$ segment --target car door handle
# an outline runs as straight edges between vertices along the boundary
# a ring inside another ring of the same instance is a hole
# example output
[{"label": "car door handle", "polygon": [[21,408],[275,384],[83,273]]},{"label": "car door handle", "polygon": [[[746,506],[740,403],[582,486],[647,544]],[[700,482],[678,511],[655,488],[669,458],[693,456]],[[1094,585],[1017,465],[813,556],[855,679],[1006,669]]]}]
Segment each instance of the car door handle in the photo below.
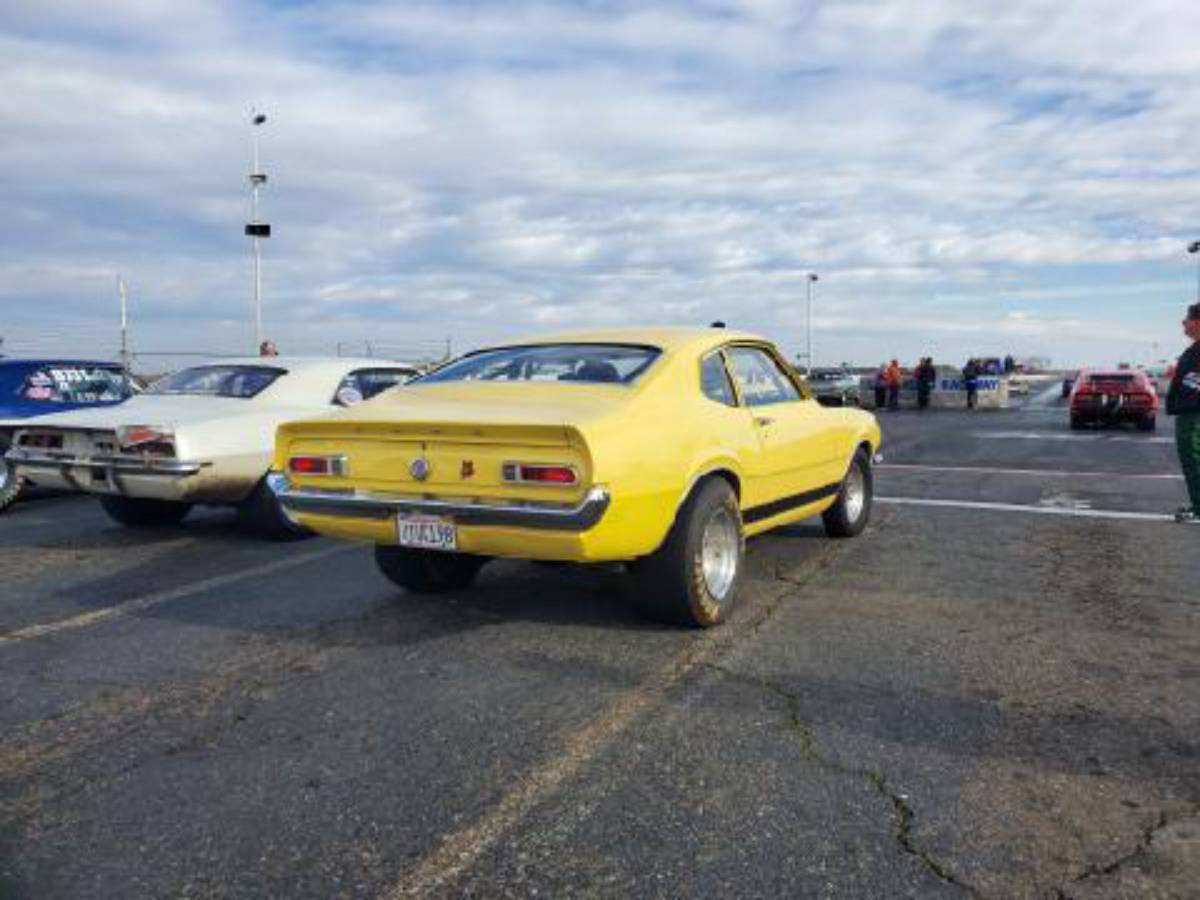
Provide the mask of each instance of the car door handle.
[{"label": "car door handle", "polygon": [[754,419],[756,425],[765,427],[771,425],[775,422],[775,418],[763,416]]}]

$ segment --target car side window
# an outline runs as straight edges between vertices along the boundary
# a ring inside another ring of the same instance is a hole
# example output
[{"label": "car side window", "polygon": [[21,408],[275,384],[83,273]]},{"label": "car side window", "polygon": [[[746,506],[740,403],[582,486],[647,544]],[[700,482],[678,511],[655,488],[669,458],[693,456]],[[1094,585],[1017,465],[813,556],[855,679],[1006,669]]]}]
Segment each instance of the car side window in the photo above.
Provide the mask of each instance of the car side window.
[{"label": "car side window", "polygon": [[728,352],[734,375],[746,404],[751,407],[800,400],[801,396],[794,383],[783,372],[773,357],[765,351],[756,347],[732,347]]},{"label": "car side window", "polygon": [[348,406],[369,399],[388,389],[409,381],[417,374],[411,369],[370,368],[353,371],[343,378],[336,391],[334,401],[337,405]]},{"label": "car side window", "polygon": [[728,406],[734,407],[738,405],[734,390],[720,352],[714,352],[702,358],[700,375],[702,392],[709,399]]}]

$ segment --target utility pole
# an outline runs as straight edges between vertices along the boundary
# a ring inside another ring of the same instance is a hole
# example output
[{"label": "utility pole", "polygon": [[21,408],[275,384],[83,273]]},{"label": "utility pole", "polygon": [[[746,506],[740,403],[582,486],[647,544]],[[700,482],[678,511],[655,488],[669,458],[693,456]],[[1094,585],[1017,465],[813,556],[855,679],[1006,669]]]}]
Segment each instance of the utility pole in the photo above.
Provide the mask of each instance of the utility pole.
[{"label": "utility pole", "polygon": [[806,364],[807,370],[806,374],[810,376],[814,366],[812,340],[812,310],[814,285],[819,279],[818,274],[810,272],[806,276],[807,299],[806,310],[806,317],[807,321],[806,330],[807,345],[806,354]]},{"label": "utility pole", "polygon": [[128,344],[127,321],[127,299],[126,284],[122,276],[118,273],[117,278],[120,302],[120,357],[122,368],[127,375],[130,371],[130,356]]},{"label": "utility pole", "polygon": [[259,157],[258,128],[267,121],[267,116],[252,109],[250,121],[252,145],[252,170],[249,176],[252,198],[252,211],[251,222],[245,226],[245,234],[252,239],[254,259],[254,296],[255,342],[254,353],[258,353],[263,340],[263,326],[261,288],[261,259],[260,240],[271,236],[271,226],[259,220],[259,191],[267,183],[267,175],[260,170]]}]

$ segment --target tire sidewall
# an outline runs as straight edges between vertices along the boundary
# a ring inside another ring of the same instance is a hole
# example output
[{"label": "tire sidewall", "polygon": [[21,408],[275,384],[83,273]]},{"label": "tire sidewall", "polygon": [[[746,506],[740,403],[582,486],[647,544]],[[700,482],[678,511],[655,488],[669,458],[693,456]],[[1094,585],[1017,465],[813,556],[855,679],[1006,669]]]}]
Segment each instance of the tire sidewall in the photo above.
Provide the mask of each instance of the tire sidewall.
[{"label": "tire sidewall", "polygon": [[[686,590],[693,617],[697,623],[706,626],[716,624],[727,619],[736,601],[744,570],[745,540],[743,525],[736,495],[723,479],[713,479],[704,484],[685,508],[686,520],[684,555]],[[703,539],[706,526],[716,513],[724,508],[736,524],[738,539],[736,566],[733,580],[723,599],[716,598],[709,589],[703,571]]]},{"label": "tire sidewall", "polygon": [[[836,501],[823,517],[825,522],[827,533],[837,537],[856,537],[864,531],[869,521],[873,506],[873,471],[867,451],[860,448],[855,454],[840,487]],[[862,475],[864,495],[862,507],[857,518],[853,521],[848,517],[846,505],[846,491],[850,476],[856,467]]]},{"label": "tire sidewall", "polygon": [[0,512],[15,502],[22,490],[23,482],[17,473],[14,465],[7,460],[0,458],[0,466],[7,477],[0,489]]}]

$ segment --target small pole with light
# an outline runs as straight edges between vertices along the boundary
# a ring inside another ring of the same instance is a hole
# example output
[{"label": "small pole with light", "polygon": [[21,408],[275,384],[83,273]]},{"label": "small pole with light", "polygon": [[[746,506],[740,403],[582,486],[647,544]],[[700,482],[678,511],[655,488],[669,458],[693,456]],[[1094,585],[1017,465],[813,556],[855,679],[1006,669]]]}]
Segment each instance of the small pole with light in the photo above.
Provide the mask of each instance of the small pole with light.
[{"label": "small pole with light", "polygon": [[245,235],[251,237],[254,255],[255,353],[257,353],[263,341],[263,330],[261,288],[261,262],[260,239],[271,237],[271,226],[259,220],[259,191],[267,183],[267,175],[260,171],[259,158],[258,128],[267,121],[267,116],[252,109],[250,121],[251,129],[253,166],[249,178],[252,195],[252,221],[245,226]]},{"label": "small pole with light", "polygon": [[[1193,241],[1187,245],[1187,252],[1190,254],[1195,254],[1200,253],[1200,241]],[[1197,302],[1200,302],[1200,260],[1198,260],[1197,281]]]},{"label": "small pole with light", "polygon": [[810,272],[806,276],[807,301],[806,308],[806,338],[807,342],[806,355],[807,373],[811,374],[814,365],[812,343],[812,310],[814,285],[819,279],[818,274]]}]

